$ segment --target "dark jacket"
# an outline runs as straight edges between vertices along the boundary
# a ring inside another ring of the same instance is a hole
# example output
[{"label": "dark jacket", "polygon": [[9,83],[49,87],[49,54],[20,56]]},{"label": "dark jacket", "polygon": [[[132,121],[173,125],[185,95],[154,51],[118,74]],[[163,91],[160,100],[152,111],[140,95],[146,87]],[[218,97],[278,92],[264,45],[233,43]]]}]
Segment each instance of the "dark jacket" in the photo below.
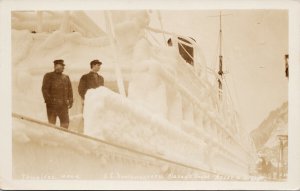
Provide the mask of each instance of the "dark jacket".
[{"label": "dark jacket", "polygon": [[93,72],[92,71],[82,76],[79,83],[78,90],[79,93],[83,100],[85,97],[85,95],[88,89],[94,89],[104,85],[104,79],[101,75],[97,74],[99,73]]},{"label": "dark jacket", "polygon": [[68,76],[64,74],[60,74],[55,72],[50,72],[45,74],[43,80],[42,91],[44,99],[47,104],[56,105],[72,105],[73,103],[73,95],[72,88],[70,80]]}]

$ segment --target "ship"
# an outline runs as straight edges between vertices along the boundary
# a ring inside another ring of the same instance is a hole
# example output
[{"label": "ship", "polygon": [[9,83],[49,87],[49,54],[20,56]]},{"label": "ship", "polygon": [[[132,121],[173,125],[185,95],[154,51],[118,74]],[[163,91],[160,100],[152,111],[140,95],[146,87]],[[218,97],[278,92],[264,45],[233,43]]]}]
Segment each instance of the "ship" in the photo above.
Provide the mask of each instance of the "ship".
[{"label": "ship", "polygon": [[[219,57],[219,72],[207,67],[203,59],[200,47],[194,38],[163,30],[163,25],[157,28],[149,27],[151,11],[101,11],[106,28],[101,28],[83,11],[12,11],[12,83],[13,87],[12,96],[12,146],[13,170],[12,174],[14,179],[46,179],[149,180],[249,180],[249,171],[255,160],[255,150],[252,140],[244,131],[240,124],[238,115],[232,104],[229,94],[223,86],[224,78],[222,52]],[[64,59],[66,64],[65,73],[70,76],[74,94],[74,105],[70,111],[70,126],[68,130],[47,123],[45,107],[41,92],[41,83],[44,74],[52,69],[52,61],[58,58]],[[103,62],[100,74],[105,78],[104,86],[87,91],[84,107],[77,90],[80,76],[89,70],[89,62],[96,58]],[[157,37],[162,37],[164,42],[159,41]],[[162,19],[157,11],[158,18]],[[222,31],[220,26],[220,36]]]}]

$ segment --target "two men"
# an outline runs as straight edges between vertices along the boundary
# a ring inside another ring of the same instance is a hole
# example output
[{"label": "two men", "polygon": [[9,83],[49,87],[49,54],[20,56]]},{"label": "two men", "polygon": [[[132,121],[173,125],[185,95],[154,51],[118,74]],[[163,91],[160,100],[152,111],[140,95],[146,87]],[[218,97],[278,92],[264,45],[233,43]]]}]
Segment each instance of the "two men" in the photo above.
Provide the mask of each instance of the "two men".
[{"label": "two men", "polygon": [[[63,74],[65,64],[63,60],[54,60],[54,71],[45,74],[43,80],[42,91],[43,95],[46,105],[47,112],[48,122],[52,124],[56,124],[57,116],[60,121],[60,126],[67,129],[69,125],[69,116],[68,109],[72,108],[73,102],[73,92],[70,79],[67,75]],[[100,69],[102,63],[98,60],[93,60],[90,64],[91,68],[91,72],[82,76],[79,83],[78,91],[83,100],[88,89],[95,88],[99,87],[104,85],[104,78],[97,73]]]}]

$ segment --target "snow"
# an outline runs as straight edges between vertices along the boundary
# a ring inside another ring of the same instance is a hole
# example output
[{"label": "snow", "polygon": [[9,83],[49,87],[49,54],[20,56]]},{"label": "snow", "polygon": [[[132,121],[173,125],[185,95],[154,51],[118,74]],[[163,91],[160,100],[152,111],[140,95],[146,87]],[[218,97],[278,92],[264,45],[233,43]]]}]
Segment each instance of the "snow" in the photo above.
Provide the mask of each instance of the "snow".
[{"label": "snow", "polygon": [[[30,34],[29,31],[25,30],[22,30],[18,32],[12,32],[12,40],[13,38],[12,45],[12,49],[16,51],[14,51],[14,57],[13,55],[12,60],[13,64],[18,63],[22,60],[28,55],[28,51],[29,51],[31,47],[30,46],[32,43],[33,39]],[[21,42],[23,43],[20,43]]]},{"label": "snow", "polygon": [[[227,154],[213,157],[218,160],[208,161],[205,157],[208,150],[212,149],[211,145],[207,145],[207,141],[211,138],[199,139],[199,132],[196,132],[193,137],[189,131],[190,130],[184,131],[172,124],[167,120],[163,119],[159,114],[150,111],[142,105],[127,99],[111,91],[104,87],[100,87],[100,88],[88,91],[86,95],[86,99],[84,111],[84,119],[85,125],[84,133],[88,135],[97,137],[101,139],[138,150],[157,155],[165,156],[168,158],[172,158],[184,163],[199,166],[202,168],[209,168],[210,163],[214,163],[214,168],[221,171],[228,172],[231,167],[230,165],[225,165],[224,161],[220,163],[221,159],[225,159],[229,156]],[[244,164],[240,166],[240,162],[236,161],[234,164],[231,157],[229,160],[236,169],[240,169],[236,172],[242,173]],[[193,126],[189,128],[195,131],[196,126]],[[244,156],[244,153],[240,152],[240,156]],[[171,148],[176,148],[176,150],[170,149]],[[239,150],[238,147],[235,151]]]},{"label": "snow", "polygon": [[122,51],[127,53],[132,51],[133,48],[137,41],[138,41],[145,36],[144,32],[144,28],[149,24],[149,16],[146,11],[134,11],[130,12],[122,11],[111,11],[111,13],[106,13],[107,17],[111,17],[113,30],[112,33],[114,33],[118,46],[121,50]]},{"label": "snow", "polygon": [[251,136],[252,136],[255,143],[257,149],[259,149],[263,147],[267,147],[271,148],[278,144],[278,140],[277,135],[287,135],[288,133],[288,102],[284,102],[280,106],[269,113],[269,114],[265,119],[260,125],[260,126],[251,132]]},{"label": "snow", "polygon": [[[54,12],[48,11],[38,11],[34,12],[34,11],[30,12],[30,11],[26,12],[25,14],[17,11],[12,11],[12,28],[19,30],[24,30],[34,31],[38,33],[50,33],[59,30],[66,32],[79,32],[87,37],[97,37],[101,36],[105,34],[95,23],[90,20],[86,14],[82,11],[74,11],[70,12],[58,11]],[[62,21],[65,23],[62,25]]]},{"label": "snow", "polygon": [[267,125],[271,125],[272,127],[272,129],[271,133],[268,138],[263,147],[273,148],[279,145],[278,137],[276,136],[281,135],[288,135],[288,106],[287,102],[286,102],[282,104],[282,105],[272,112],[273,115],[270,115],[268,120],[273,121]]},{"label": "snow", "polygon": [[[149,157],[121,149],[76,135],[60,131],[44,126],[26,122],[15,118],[13,121],[13,179],[34,180],[42,180],[65,179],[82,180],[87,179],[91,180],[95,179],[110,180],[126,180],[130,179],[135,180],[139,179],[144,180],[164,180],[185,179],[206,180],[215,176],[203,172],[190,169]],[[221,180],[224,177],[220,176]]]},{"label": "snow", "polygon": [[[224,174],[243,175],[247,174],[249,155],[238,143],[239,137],[232,128],[232,122],[223,123],[228,117],[227,113],[218,112],[218,103],[217,93],[205,76],[198,76],[193,67],[185,63],[175,47],[154,47],[145,36],[144,29],[149,23],[149,18],[146,11],[137,11],[111,15],[113,21],[117,50],[112,50],[109,36],[105,34],[91,38],[80,32],[69,32],[65,30],[57,30],[52,33],[43,32],[39,33],[31,33],[27,30],[18,30],[12,29],[13,61],[13,112],[46,121],[46,111],[41,92],[41,86],[43,75],[52,70],[54,59],[64,59],[66,66],[65,73],[71,77],[75,101],[73,107],[70,111],[70,130],[84,133],[86,135],[148,153],[156,156],[160,156],[203,169],[219,171]],[[97,157],[89,158],[90,153],[101,152],[88,144],[83,146],[80,140],[72,136],[63,135],[53,132],[48,135],[42,130],[14,121],[14,140],[19,150],[15,152],[17,163],[21,165],[26,165],[17,157],[24,143],[28,144],[31,153],[36,149],[47,157],[52,153],[60,154],[71,148],[81,153],[92,162],[91,166],[96,169]],[[100,59],[103,63],[100,74],[104,76],[106,86],[87,91],[83,112],[84,122],[84,130],[81,126],[82,118],[82,101],[77,92],[77,87],[80,76],[89,71],[89,62],[94,59]],[[115,64],[119,65],[125,82],[126,90],[126,96],[119,95],[116,86]],[[48,151],[40,151],[41,146],[47,145]],[[105,157],[100,159],[106,164],[111,160]],[[169,171],[168,167],[164,166],[161,171]],[[123,151],[118,156],[114,155],[111,157],[125,156]],[[81,160],[80,155],[76,155],[76,160]],[[127,166],[121,168],[126,172]],[[66,25],[69,18],[65,17]],[[59,168],[56,173],[62,173]],[[67,164],[68,171],[71,164]],[[64,154],[63,157],[70,158]]]},{"label": "snow", "polygon": [[[41,88],[43,76],[45,73],[53,70],[53,60],[61,58],[65,60],[66,66],[65,73],[71,77],[74,95],[76,100],[73,109],[70,111],[72,115],[77,115],[81,110],[81,101],[76,89],[80,76],[89,71],[89,62],[94,59],[100,58],[99,59],[104,62],[103,70],[108,71],[103,75],[108,83],[115,79],[115,78],[111,71],[113,71],[107,60],[111,60],[111,55],[107,46],[108,42],[107,37],[98,37],[94,39],[84,37],[80,34],[76,33],[65,33],[58,31],[51,34],[43,33],[38,33],[34,34],[24,30],[16,30],[12,29],[12,47],[14,51],[12,53],[12,60],[13,64],[12,71],[14,73],[12,81],[13,85],[13,111],[21,114],[25,114],[29,116],[33,116],[38,119],[46,120],[44,101],[42,98]],[[102,56],[99,58],[99,52]]]},{"label": "snow", "polygon": [[[87,99],[84,110],[85,128],[85,134],[103,138],[111,141],[120,143],[122,145],[126,145],[132,148],[139,148],[139,150],[149,151],[151,153],[157,153],[168,156],[167,152],[171,152],[169,148],[176,146],[179,157],[182,156],[180,152],[184,152],[186,154],[193,153],[200,161],[202,156],[201,151],[204,144],[200,141],[189,143],[191,139],[189,138],[184,139],[184,133],[179,131],[171,124],[167,121],[160,118],[160,114],[149,112],[141,104],[122,98],[121,96],[110,91],[105,88],[99,88],[95,90],[90,90],[87,94]],[[95,100],[97,100],[97,104],[95,104]],[[185,146],[185,144],[189,144],[189,146]],[[111,120],[114,115],[114,120]]]}]

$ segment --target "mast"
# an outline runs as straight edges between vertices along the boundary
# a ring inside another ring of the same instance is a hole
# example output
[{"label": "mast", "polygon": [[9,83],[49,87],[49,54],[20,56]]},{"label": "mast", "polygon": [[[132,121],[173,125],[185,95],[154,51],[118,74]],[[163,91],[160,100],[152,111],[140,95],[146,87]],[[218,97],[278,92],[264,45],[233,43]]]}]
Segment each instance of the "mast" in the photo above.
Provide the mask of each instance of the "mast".
[{"label": "mast", "polygon": [[220,24],[219,33],[220,40],[219,45],[220,45],[219,50],[219,72],[218,70],[219,77],[218,82],[219,88],[219,98],[222,99],[222,83],[221,79],[223,78],[224,71],[223,73],[223,64],[222,47],[222,17],[221,12],[220,10],[219,19]]},{"label": "mast", "polygon": [[209,16],[212,17],[219,17],[219,61],[218,82],[219,93],[219,97],[220,101],[222,99],[223,85],[223,73],[224,75],[223,68],[223,63],[222,46],[222,16],[228,16],[233,14],[222,14],[222,11],[219,11],[219,15]]}]

